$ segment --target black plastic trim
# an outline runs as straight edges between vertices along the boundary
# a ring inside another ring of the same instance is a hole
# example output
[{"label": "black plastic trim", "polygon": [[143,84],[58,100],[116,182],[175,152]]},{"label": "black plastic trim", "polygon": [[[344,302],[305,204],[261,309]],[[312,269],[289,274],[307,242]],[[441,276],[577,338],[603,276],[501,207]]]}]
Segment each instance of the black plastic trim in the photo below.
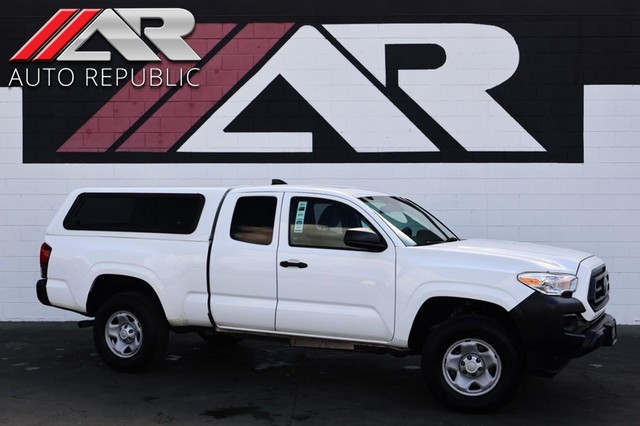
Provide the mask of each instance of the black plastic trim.
[{"label": "black plastic trim", "polygon": [[586,354],[602,346],[609,346],[614,344],[615,330],[615,320],[612,316],[604,314],[590,322],[583,320],[581,315],[585,310],[584,305],[578,299],[550,296],[535,292],[528,297],[510,312],[515,323],[527,354],[527,361],[530,369],[535,373],[547,376],[552,376],[556,374],[566,365],[569,360]]},{"label": "black plastic trim", "polygon": [[609,276],[605,265],[602,266],[594,270],[591,275],[590,280],[588,294],[588,302],[592,309],[597,312],[609,302]]},{"label": "black plastic trim", "polygon": [[44,278],[37,281],[36,288],[37,297],[40,303],[47,306],[52,306],[47,293],[46,288],[47,280],[48,279]]}]

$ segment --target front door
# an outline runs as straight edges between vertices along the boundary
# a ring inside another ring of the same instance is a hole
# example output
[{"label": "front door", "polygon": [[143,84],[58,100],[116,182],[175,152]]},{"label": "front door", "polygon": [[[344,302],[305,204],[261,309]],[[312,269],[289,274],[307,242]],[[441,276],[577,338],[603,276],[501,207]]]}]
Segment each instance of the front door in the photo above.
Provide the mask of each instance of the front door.
[{"label": "front door", "polygon": [[278,292],[278,302],[276,316],[276,332],[317,337],[383,342],[391,341],[394,331],[395,301],[395,249],[387,238],[388,247],[382,252],[363,251],[346,246],[343,241],[346,230],[350,228],[367,227],[379,233],[365,216],[369,213],[360,210],[349,200],[340,199],[336,197],[301,194],[285,194],[280,229],[280,241],[277,260]]}]

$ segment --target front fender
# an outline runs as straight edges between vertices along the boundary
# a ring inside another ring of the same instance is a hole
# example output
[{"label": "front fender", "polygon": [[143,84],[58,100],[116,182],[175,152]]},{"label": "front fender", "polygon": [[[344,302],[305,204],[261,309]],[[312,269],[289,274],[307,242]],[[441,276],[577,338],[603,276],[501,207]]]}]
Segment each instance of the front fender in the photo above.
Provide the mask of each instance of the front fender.
[{"label": "front fender", "polygon": [[496,305],[509,312],[535,291],[518,282],[516,272],[522,265],[515,264],[492,262],[488,258],[479,259],[472,255],[452,254],[435,250],[401,250],[398,255],[396,307],[396,331],[393,346],[407,347],[409,337],[414,320],[425,302],[435,297],[449,297],[481,301]]}]

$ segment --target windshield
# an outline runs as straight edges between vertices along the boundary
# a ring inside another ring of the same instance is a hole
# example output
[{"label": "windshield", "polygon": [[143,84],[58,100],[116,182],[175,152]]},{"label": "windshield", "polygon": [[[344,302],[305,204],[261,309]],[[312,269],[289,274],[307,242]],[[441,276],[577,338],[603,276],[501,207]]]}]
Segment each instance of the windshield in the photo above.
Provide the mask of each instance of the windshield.
[{"label": "windshield", "polygon": [[393,230],[402,240],[404,244],[408,246],[434,244],[459,240],[445,225],[432,215],[410,200],[398,197],[384,196],[370,196],[360,198],[366,205],[382,217]]}]

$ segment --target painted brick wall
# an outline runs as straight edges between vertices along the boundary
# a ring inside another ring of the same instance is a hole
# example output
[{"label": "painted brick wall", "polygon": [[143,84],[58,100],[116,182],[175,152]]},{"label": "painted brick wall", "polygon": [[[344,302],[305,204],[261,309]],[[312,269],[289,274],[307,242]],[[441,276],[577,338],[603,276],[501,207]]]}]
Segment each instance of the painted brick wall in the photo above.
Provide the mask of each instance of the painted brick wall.
[{"label": "painted brick wall", "polygon": [[469,164],[247,164],[22,164],[22,89],[0,88],[0,257],[0,320],[22,321],[76,319],[76,315],[40,305],[36,299],[34,285],[39,276],[37,253],[48,223],[68,192],[83,186],[166,186],[263,184],[275,176],[293,183],[344,184],[406,195],[428,208],[464,238],[498,238],[550,244],[595,253],[607,262],[611,274],[612,298],[608,309],[621,323],[632,324],[640,322],[640,86],[624,85],[585,86],[584,95],[584,163],[570,164],[546,163],[524,164],[509,163]]},{"label": "painted brick wall", "polygon": [[[137,71],[135,82],[152,67],[167,68],[174,82],[181,68],[200,67],[194,79],[201,87],[135,87],[129,82],[116,87],[87,88],[83,81],[70,87],[7,88],[14,70],[67,66],[82,76],[87,63],[17,63],[8,61],[60,7],[72,6],[27,0],[6,6],[0,25],[0,321],[75,319],[76,315],[38,304],[34,286],[39,276],[37,255],[46,227],[66,195],[75,188],[91,186],[182,186],[264,184],[277,177],[293,183],[350,185],[409,196],[437,215],[463,238],[506,239],[550,244],[594,253],[607,261],[612,283],[610,310],[622,324],[640,323],[640,3],[628,0],[612,4],[595,0],[543,0],[527,3],[499,0],[486,4],[472,0],[455,2],[412,1],[406,2],[325,0],[320,2],[242,0],[188,3],[198,25],[186,40],[202,59],[199,63],[174,63],[164,58]],[[104,38],[90,39],[83,49],[113,52],[112,60],[105,67],[133,68]],[[127,0],[112,0],[106,4],[85,0],[80,7],[131,7]],[[153,0],[144,7],[181,7],[170,0]]]}]

